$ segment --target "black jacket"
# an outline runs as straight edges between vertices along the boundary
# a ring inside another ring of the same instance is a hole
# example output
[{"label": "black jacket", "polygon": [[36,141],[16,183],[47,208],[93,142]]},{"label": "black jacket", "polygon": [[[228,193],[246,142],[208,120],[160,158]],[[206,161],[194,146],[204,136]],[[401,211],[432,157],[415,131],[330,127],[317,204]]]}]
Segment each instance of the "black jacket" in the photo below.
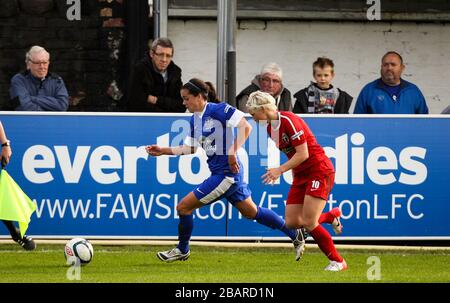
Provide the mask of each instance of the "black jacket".
[{"label": "black jacket", "polygon": [[[344,91],[343,91],[338,88],[339,92],[339,96],[336,102],[334,109],[334,114],[349,114],[349,109],[354,98]],[[308,113],[308,87],[307,87],[299,91],[294,94],[295,102],[293,110],[294,113]]]},{"label": "black jacket", "polygon": [[[167,82],[165,84],[161,74],[155,70],[150,57],[147,54],[143,59],[134,66],[131,75],[129,89],[127,106],[129,111],[136,112],[185,112],[186,108],[181,97],[180,92],[182,86],[181,75],[181,69],[172,61],[167,68],[168,76]],[[157,104],[148,104],[147,99],[149,95],[157,96]]]}]

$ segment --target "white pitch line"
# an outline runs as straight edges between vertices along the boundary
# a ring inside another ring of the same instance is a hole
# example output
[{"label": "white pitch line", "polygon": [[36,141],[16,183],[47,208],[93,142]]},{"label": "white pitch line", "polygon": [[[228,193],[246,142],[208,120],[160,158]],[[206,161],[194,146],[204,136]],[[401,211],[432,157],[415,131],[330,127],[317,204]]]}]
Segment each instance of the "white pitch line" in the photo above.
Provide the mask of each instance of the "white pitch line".
[{"label": "white pitch line", "polygon": [[[382,245],[369,245],[347,244],[336,244],[336,248],[341,249],[364,250],[379,250],[418,251],[450,251],[450,247],[430,246],[404,246]],[[237,247],[253,247],[257,248],[264,247],[270,247],[291,248],[293,243],[283,242],[251,242],[211,241],[191,241],[190,245],[196,246]],[[175,245],[179,242],[171,240],[169,241],[159,240],[88,240],[94,245],[148,245],[150,246]],[[43,239],[34,241],[38,244],[57,244],[64,245],[68,240],[55,240]],[[0,244],[16,244],[12,240],[0,239]],[[306,248],[318,248],[317,244],[307,243]]]}]

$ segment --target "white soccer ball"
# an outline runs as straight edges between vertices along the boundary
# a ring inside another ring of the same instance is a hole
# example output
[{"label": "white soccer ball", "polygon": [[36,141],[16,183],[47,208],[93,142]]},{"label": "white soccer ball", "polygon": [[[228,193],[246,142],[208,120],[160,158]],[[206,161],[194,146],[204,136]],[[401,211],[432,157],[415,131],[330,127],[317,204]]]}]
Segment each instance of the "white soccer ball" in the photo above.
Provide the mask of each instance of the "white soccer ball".
[{"label": "white soccer ball", "polygon": [[74,238],[66,243],[64,251],[65,257],[69,264],[71,264],[78,261],[82,264],[86,264],[92,261],[94,253],[93,247],[91,243],[87,240],[82,238]]}]

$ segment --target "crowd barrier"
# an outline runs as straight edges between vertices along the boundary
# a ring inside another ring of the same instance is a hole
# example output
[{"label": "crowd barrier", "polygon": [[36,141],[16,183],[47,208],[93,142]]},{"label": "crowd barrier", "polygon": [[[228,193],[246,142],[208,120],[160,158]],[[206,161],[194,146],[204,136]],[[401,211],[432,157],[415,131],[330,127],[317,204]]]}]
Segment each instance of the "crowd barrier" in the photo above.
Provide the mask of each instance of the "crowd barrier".
[{"label": "crowd barrier", "polygon": [[[7,171],[37,205],[27,233],[36,237],[61,238],[75,236],[102,238],[116,238],[173,239],[177,237],[178,219],[175,208],[178,201],[209,175],[204,151],[199,149],[195,155],[152,157],[148,156],[143,147],[150,144],[165,146],[182,143],[189,130],[189,114],[144,114],[54,113],[0,112],[0,118],[11,141],[13,155]],[[341,207],[344,232],[339,239],[431,239],[450,240],[450,200],[446,191],[450,183],[450,118],[444,115],[412,116],[374,116],[362,115],[324,116],[302,115],[336,167],[335,184],[325,209]],[[286,172],[276,185],[263,185],[260,178],[266,169],[286,160],[267,138],[265,127],[256,124],[248,117],[254,127],[244,149],[238,151],[256,204],[267,207],[284,217],[285,201],[292,177]],[[243,217],[224,200],[195,211],[194,238],[202,239],[286,239],[279,231],[267,228]],[[0,228],[0,235],[8,236],[6,228]]]}]

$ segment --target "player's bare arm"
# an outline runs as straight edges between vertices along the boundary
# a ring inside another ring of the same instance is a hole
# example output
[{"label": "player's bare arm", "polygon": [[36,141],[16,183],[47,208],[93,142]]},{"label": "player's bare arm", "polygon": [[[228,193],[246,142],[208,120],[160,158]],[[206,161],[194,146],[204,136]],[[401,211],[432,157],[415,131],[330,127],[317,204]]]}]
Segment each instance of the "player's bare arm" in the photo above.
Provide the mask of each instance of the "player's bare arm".
[{"label": "player's bare arm", "polygon": [[196,148],[185,145],[178,146],[174,147],[161,147],[157,145],[148,145],[150,146],[146,146],[146,152],[152,156],[171,155],[183,155],[192,154],[196,152]]},{"label": "player's bare arm", "polygon": [[2,144],[1,153],[1,161],[4,166],[9,163],[12,153],[11,148],[4,129],[0,121],[0,143]]},{"label": "player's bare arm", "polygon": [[295,146],[295,153],[293,157],[287,161],[282,165],[278,167],[272,168],[268,168],[265,174],[261,177],[264,184],[270,184],[274,182],[285,172],[299,165],[307,159],[308,159],[309,155],[307,144],[306,142],[300,145]]},{"label": "player's bare arm", "polygon": [[228,160],[230,167],[231,171],[234,173],[238,173],[239,171],[239,165],[238,163],[236,154],[238,149],[244,144],[250,134],[252,128],[245,118],[242,118],[237,126],[237,134],[235,139],[233,143],[230,147],[228,151]]}]

